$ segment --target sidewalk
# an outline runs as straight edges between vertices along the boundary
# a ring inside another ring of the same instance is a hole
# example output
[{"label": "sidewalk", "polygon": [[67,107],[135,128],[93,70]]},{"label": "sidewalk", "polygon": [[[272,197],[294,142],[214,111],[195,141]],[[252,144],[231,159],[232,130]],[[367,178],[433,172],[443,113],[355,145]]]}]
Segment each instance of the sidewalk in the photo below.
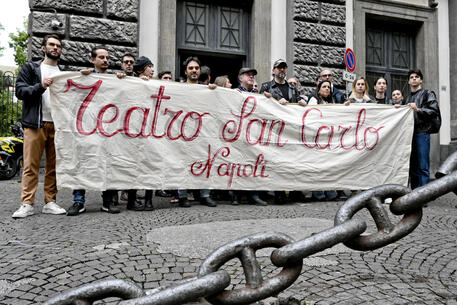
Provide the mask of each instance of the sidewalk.
[{"label": "sidewalk", "polygon": [[[101,201],[100,192],[87,192],[87,212],[76,217],[46,215],[40,213],[43,199],[41,182],[37,193],[36,214],[25,219],[13,220],[10,215],[18,208],[20,199],[20,183],[16,180],[0,181],[2,213],[0,217],[0,304],[39,304],[59,292],[101,279],[130,279],[145,290],[168,285],[178,280],[195,276],[202,261],[211,251],[223,244],[256,232],[282,232],[297,240],[332,227],[335,213],[342,202],[297,203],[259,207],[250,205],[232,206],[226,201],[214,208],[198,205],[186,209],[170,204],[168,198],[154,198],[155,211],[147,212],[125,211],[125,203],[121,201],[121,214],[112,215],[100,212]],[[341,244],[305,259],[301,277],[279,296],[284,297],[292,296],[307,304],[457,304],[457,211],[454,207],[457,197],[453,194],[448,194],[430,204],[424,211],[423,221],[415,231],[400,241],[375,251],[363,252],[350,250]],[[244,276],[239,261],[232,260],[225,267],[232,277],[231,287],[243,288]],[[264,278],[278,272],[269,259],[270,250],[259,253]],[[72,203],[71,190],[61,190],[58,195],[58,203],[67,209]],[[357,216],[368,220],[369,214],[364,212]],[[110,298],[108,304],[116,304],[119,299]],[[367,221],[372,231],[374,227],[372,221]]]}]

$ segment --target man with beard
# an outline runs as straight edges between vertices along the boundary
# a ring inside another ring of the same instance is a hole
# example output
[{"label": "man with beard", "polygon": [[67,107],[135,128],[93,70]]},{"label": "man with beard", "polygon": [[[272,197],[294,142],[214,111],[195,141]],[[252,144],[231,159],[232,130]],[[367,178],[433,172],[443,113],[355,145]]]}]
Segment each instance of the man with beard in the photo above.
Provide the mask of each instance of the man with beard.
[{"label": "man with beard", "polygon": [[22,116],[22,122],[24,129],[24,138],[23,157],[24,165],[22,177],[21,204],[20,208],[12,214],[12,218],[23,218],[34,214],[34,206],[35,195],[38,185],[38,176],[41,157],[44,149],[46,156],[46,162],[44,184],[44,198],[45,204],[41,213],[54,214],[66,214],[65,210],[56,204],[57,189],[56,184],[56,171],[55,167],[56,159],[54,140],[55,133],[51,110],[50,94],[48,88],[53,82],[52,76],[61,71],[57,65],[62,51],[61,39],[54,34],[43,37],[41,48],[45,55],[44,60],[25,64],[19,73],[16,84],[16,97],[23,101]]},{"label": "man with beard", "polygon": [[[185,74],[187,78],[186,83],[193,84],[204,84],[199,82],[200,72],[200,67],[201,65],[199,59],[196,57],[189,57],[184,61],[183,66],[185,70]],[[210,190],[206,189],[199,189],[200,197],[200,203],[209,207],[216,207],[217,203],[210,198]],[[191,207],[191,206],[188,200],[188,194],[187,190],[180,189],[178,190],[179,204],[180,207]],[[207,88],[213,89],[217,86],[213,84],[209,84]]]},{"label": "man with beard", "polygon": [[[290,103],[298,103],[303,106],[307,104],[306,100],[300,95],[296,87],[286,81],[287,69],[288,67],[286,62],[282,59],[278,59],[278,60],[274,62],[272,72],[274,77],[272,81],[263,83],[260,90],[260,93],[264,93],[268,98],[270,95],[277,100],[280,104],[284,105]],[[275,197],[274,202],[277,204],[282,204],[286,202],[286,194],[282,191],[275,191]],[[265,94],[266,91],[270,94]]]},{"label": "man with beard", "polygon": [[299,93],[297,89],[294,85],[290,84],[286,81],[287,69],[288,67],[286,62],[282,59],[278,59],[274,64],[272,70],[274,78],[272,81],[263,83],[260,90],[260,93],[269,92],[273,98],[275,98],[280,104],[284,105],[288,103],[299,103],[302,105],[306,105],[306,101]]},{"label": "man with beard", "polygon": [[[110,62],[110,58],[109,53],[106,47],[100,45],[93,48],[92,47],[90,61],[94,67],[92,68],[80,70],[83,75],[88,75],[92,73],[99,73],[103,74],[107,73],[109,66]],[[73,190],[73,198],[74,202],[72,206],[68,209],[67,216],[76,216],[86,211],[85,206],[85,190],[80,189],[78,190]],[[114,200],[118,191],[109,189],[102,192],[102,196],[103,204],[102,203],[101,211],[113,214],[120,213],[119,207],[115,204]],[[123,73],[116,73],[117,78],[124,78],[126,75]]]}]

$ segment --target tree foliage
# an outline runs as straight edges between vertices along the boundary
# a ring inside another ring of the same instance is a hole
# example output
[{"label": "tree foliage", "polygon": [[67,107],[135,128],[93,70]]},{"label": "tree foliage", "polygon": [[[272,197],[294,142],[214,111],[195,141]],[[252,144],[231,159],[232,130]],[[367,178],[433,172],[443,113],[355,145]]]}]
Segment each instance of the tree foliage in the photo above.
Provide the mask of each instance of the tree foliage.
[{"label": "tree foliage", "polygon": [[14,49],[14,59],[19,68],[19,70],[21,66],[27,62],[27,45],[29,36],[26,30],[28,21],[26,19],[24,22],[24,28],[20,29],[18,28],[16,29],[16,33],[10,33],[9,36],[10,39],[9,46],[10,47]]},{"label": "tree foliage", "polygon": [[[3,50],[5,49],[3,45],[2,47],[0,44],[0,58],[3,54]],[[0,22],[0,34],[4,29],[4,28]]]}]

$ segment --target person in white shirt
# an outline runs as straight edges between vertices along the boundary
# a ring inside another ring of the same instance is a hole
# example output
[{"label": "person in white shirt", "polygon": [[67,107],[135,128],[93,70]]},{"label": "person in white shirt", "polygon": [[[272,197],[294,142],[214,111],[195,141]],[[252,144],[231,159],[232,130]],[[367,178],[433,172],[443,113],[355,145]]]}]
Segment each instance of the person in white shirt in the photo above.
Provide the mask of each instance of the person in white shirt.
[{"label": "person in white shirt", "polygon": [[54,75],[60,71],[57,64],[62,52],[62,44],[59,36],[53,34],[44,36],[41,48],[44,54],[43,61],[25,63],[19,73],[16,84],[16,95],[18,99],[23,101],[22,122],[24,129],[24,144],[23,151],[24,165],[22,177],[21,204],[20,208],[12,214],[12,218],[23,218],[34,214],[34,206],[35,195],[38,185],[38,177],[40,161],[44,150],[46,155],[46,164],[44,182],[44,198],[45,204],[41,212],[49,214],[66,214],[65,210],[56,204],[57,189],[56,184],[56,171],[55,167],[56,159],[54,140],[55,131],[52,117],[50,96],[48,87],[52,84]]}]

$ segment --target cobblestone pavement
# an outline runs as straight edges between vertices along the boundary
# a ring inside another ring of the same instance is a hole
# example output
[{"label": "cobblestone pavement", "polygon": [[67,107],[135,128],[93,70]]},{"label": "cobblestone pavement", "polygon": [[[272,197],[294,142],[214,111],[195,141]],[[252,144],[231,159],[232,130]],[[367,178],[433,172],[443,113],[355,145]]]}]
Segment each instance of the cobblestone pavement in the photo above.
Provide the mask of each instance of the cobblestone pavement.
[{"label": "cobblestone pavement", "polygon": [[[295,203],[262,207],[243,205],[236,207],[224,202],[213,208],[195,204],[192,208],[186,209],[171,205],[163,198],[154,198],[155,211],[147,212],[126,211],[123,203],[121,214],[111,215],[100,212],[100,192],[88,192],[86,213],[76,217],[47,215],[39,213],[42,203],[42,183],[40,183],[36,201],[36,215],[20,220],[11,219],[11,214],[19,207],[20,183],[17,179],[8,181],[0,181],[0,202],[2,206],[0,238],[0,304],[38,304],[62,291],[101,279],[115,278],[132,280],[146,290],[167,285],[175,281],[195,276],[202,259],[218,245],[257,231],[280,231],[298,239],[332,226],[335,213],[342,202],[308,203]],[[306,259],[300,278],[279,296],[299,299],[302,304],[457,304],[457,222],[456,195],[448,194],[425,207],[423,221],[414,232],[398,242],[375,251],[363,252],[349,250],[341,245]],[[242,269],[237,261],[232,260],[225,267],[232,276],[232,287],[239,288],[244,284]],[[265,278],[278,272],[266,256],[260,259]],[[58,193],[58,203],[67,208],[72,204],[70,191],[64,190]],[[114,305],[119,300],[110,298],[104,301]]]}]

